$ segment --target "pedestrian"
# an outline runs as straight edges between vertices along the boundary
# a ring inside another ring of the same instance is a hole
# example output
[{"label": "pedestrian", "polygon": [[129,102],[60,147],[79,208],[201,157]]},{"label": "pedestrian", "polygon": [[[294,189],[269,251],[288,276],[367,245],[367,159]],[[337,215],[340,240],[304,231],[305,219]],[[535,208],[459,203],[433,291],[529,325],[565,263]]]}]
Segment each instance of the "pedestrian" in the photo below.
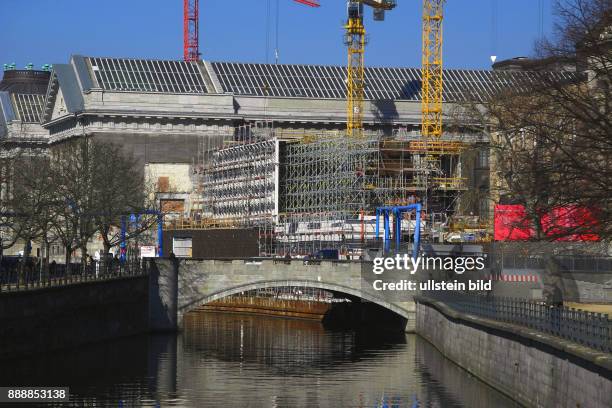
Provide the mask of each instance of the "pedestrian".
[{"label": "pedestrian", "polygon": [[29,257],[25,259],[25,266],[26,276],[25,278],[27,282],[33,281],[34,277],[35,267],[35,262],[33,257]]},{"label": "pedestrian", "polygon": [[101,259],[100,252],[101,251],[96,251],[94,254],[94,261],[95,277],[98,278],[99,276],[99,272],[100,266],[99,264]]},{"label": "pedestrian", "polygon": [[106,266],[105,269],[105,274],[108,275],[112,273],[113,261],[113,256],[112,252],[108,252],[106,255],[105,262]]},{"label": "pedestrian", "polygon": [[93,275],[95,270],[95,262],[94,258],[90,255],[88,255],[88,271],[90,275]]},{"label": "pedestrian", "polygon": [[50,279],[54,277],[56,272],[57,264],[55,260],[53,260],[50,265],[49,268]]},{"label": "pedestrian", "polygon": [[169,257],[169,259],[173,268],[174,273],[175,273],[178,275],[179,272],[180,260],[173,252],[170,252]]},{"label": "pedestrian", "polygon": [[113,274],[117,275],[118,274],[119,274],[120,265],[120,261],[118,255],[119,254],[115,254],[112,260],[112,266]]}]

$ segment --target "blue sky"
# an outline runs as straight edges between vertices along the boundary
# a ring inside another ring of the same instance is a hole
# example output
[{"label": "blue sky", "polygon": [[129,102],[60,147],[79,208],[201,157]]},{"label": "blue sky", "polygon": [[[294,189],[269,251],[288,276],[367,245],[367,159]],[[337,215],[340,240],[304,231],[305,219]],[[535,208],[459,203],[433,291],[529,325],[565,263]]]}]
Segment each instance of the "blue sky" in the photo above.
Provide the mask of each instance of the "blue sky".
[{"label": "blue sky", "polygon": [[[0,64],[15,62],[20,68],[31,61],[37,66],[47,63],[64,63],[72,53],[96,56],[135,57],[170,59],[182,59],[182,0],[0,0]],[[444,55],[445,65],[452,68],[490,68],[489,57],[494,50],[500,59],[530,55],[539,32],[539,0],[448,0],[446,8]],[[223,61],[266,62],[266,53],[271,63],[274,59],[276,0],[200,0],[200,45],[204,60]],[[281,63],[345,64],[346,54],[342,41],[342,23],[346,13],[344,0],[319,0],[323,7],[316,9],[295,3],[291,0],[279,0],[279,46]],[[397,0],[398,7],[388,14],[385,22],[373,22],[369,10],[366,25],[370,39],[365,62],[370,66],[420,66],[422,0]],[[552,23],[551,0],[541,0],[544,4],[544,31],[549,34]],[[267,25],[268,1],[271,9],[271,21]],[[497,30],[493,30],[493,14],[496,18]],[[270,45],[266,48],[266,37],[269,30]]]}]

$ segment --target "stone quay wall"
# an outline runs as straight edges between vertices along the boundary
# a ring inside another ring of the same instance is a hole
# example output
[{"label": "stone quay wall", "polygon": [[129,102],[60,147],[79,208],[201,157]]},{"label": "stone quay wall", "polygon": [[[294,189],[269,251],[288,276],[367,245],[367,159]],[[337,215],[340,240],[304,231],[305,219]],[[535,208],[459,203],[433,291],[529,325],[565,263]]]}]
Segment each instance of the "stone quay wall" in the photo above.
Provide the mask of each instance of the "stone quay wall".
[{"label": "stone quay wall", "polygon": [[526,407],[573,407],[612,407],[612,355],[583,347],[571,342],[521,327],[458,313],[441,303],[421,297],[416,297],[416,332],[432,344],[444,355],[470,373]]},{"label": "stone quay wall", "polygon": [[84,282],[69,285],[0,293],[0,359],[16,358],[24,354],[49,351],[119,338],[147,332],[149,328],[149,306],[148,302],[149,276],[117,278],[111,280]]}]

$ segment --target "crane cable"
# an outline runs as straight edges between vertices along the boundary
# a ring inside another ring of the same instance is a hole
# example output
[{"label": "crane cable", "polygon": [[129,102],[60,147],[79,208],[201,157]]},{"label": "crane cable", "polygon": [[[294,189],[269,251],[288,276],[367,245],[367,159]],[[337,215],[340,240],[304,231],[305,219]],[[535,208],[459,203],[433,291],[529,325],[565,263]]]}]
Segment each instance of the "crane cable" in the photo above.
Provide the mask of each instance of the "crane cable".
[{"label": "crane cable", "polygon": [[539,5],[538,14],[539,12],[538,19],[538,29],[539,41],[542,41],[544,38],[544,11],[545,7],[544,0],[539,0],[538,7]]},{"label": "crane cable", "polygon": [[270,37],[270,30],[271,8],[271,0],[267,0],[266,15],[266,33],[265,54],[265,62],[269,64],[269,59]]},{"label": "crane cable", "polygon": [[279,0],[275,1],[274,19],[275,29],[274,34],[274,38],[272,39],[271,32],[272,16],[272,11],[271,0],[267,0],[266,17],[266,34],[265,57],[265,62],[269,63],[270,56],[269,53],[272,42],[272,40],[274,41],[274,56],[275,64],[278,64],[279,58],[279,35],[280,7]]},{"label": "crane cable", "polygon": [[278,64],[279,60],[279,23],[280,15],[279,4],[279,0],[276,0],[276,13],[275,24],[276,22],[275,31],[275,64]]},{"label": "crane cable", "polygon": [[494,64],[497,58],[498,44],[498,17],[499,13],[498,6],[498,0],[492,0],[492,11],[491,18],[492,16],[491,27],[491,60]]}]

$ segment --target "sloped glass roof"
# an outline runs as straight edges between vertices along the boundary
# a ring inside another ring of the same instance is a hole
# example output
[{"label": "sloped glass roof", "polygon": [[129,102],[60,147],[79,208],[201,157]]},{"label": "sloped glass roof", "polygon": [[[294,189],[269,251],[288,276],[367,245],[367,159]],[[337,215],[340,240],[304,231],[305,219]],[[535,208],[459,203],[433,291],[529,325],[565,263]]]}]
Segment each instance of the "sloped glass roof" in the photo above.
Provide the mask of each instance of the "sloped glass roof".
[{"label": "sloped glass roof", "polygon": [[98,84],[102,89],[116,91],[150,92],[169,93],[207,93],[203,77],[196,63],[179,61],[132,59],[100,58],[93,57],[88,59],[95,78]]},{"label": "sloped glass roof", "polygon": [[31,123],[39,123],[41,120],[41,114],[42,114],[45,95],[35,94],[13,94],[14,106],[18,117],[22,122]]},{"label": "sloped glass roof", "polygon": [[[317,98],[326,99],[346,99],[346,68],[337,66],[287,65],[213,62],[212,66],[224,91],[240,95]],[[467,100],[484,100],[503,88],[512,87],[518,88],[538,81],[538,74],[530,72],[473,70],[445,70],[443,74],[444,80],[444,102],[455,102]],[[400,100],[421,101],[421,70],[414,68],[380,68],[365,68],[365,97],[369,100]],[[553,73],[558,79],[570,78],[572,74]]]},{"label": "sloped glass roof", "polygon": [[[241,95],[327,99],[346,99],[346,67],[337,66],[268,64],[213,62],[211,75],[218,80],[223,92]],[[97,85],[105,90],[141,92],[204,94],[215,91],[207,89],[203,75],[198,64],[194,62],[134,59],[100,58],[92,57],[87,59]],[[518,71],[501,71],[450,69],[444,71],[444,102],[458,102],[468,100],[485,100],[504,88],[520,89],[542,81],[542,73]],[[365,69],[365,97],[369,100],[398,100],[421,101],[421,70],[417,68],[402,68],[370,67]],[[544,73],[549,80],[570,79],[575,75],[571,73]]]}]

